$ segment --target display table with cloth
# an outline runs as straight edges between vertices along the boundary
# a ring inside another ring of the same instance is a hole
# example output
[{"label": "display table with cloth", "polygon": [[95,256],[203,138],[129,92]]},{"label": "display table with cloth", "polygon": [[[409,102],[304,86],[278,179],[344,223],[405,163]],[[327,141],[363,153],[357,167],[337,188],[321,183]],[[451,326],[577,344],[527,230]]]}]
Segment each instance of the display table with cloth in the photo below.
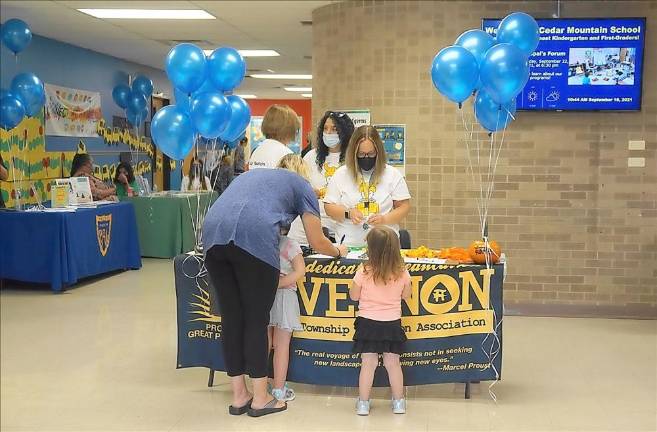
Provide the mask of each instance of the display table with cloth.
[{"label": "display table with cloth", "polygon": [[[465,383],[501,379],[502,309],[504,266],[500,264],[487,268],[483,265],[452,265],[407,260],[406,265],[412,279],[412,297],[402,302],[402,325],[408,338],[401,360],[406,385],[457,382]],[[303,330],[294,333],[291,345],[288,381],[320,385],[357,386],[360,363],[360,356],[351,352],[357,304],[347,295],[360,260],[306,257],[306,276],[297,283]],[[177,364],[179,368],[200,366],[216,370],[224,370],[223,350],[221,344],[221,319],[214,292],[200,255],[180,255],[174,261],[177,301],[178,355]],[[377,386],[387,385],[387,375],[378,369],[373,383]]]},{"label": "display table with cloth", "polygon": [[139,252],[139,242],[134,209],[131,203],[115,203],[92,208],[85,208],[72,212],[26,212],[0,211],[0,278],[25,282],[50,284],[53,291],[59,291],[83,278],[114,271],[141,268],[141,260]]},{"label": "display table with cloth", "polygon": [[162,192],[142,197],[123,197],[122,201],[131,202],[135,208],[142,257],[172,258],[182,253],[193,250],[196,244],[196,236],[194,228],[201,220],[196,209],[201,208],[200,215],[204,215],[208,208],[216,199],[218,195],[216,192],[208,192],[190,193]]}]

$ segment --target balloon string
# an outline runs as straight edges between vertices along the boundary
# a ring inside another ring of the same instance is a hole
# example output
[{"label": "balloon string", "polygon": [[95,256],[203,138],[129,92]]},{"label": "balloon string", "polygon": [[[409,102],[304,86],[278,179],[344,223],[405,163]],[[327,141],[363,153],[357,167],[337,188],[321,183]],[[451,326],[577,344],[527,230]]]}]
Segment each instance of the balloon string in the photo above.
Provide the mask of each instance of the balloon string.
[{"label": "balloon string", "polygon": [[[495,158],[493,166],[493,174],[496,170],[503,145],[505,141],[505,135],[506,129],[508,125],[508,118],[510,114],[507,110],[507,117],[505,122],[505,126],[502,131],[501,139],[498,147],[496,151]],[[495,185],[494,180],[489,184],[488,199],[488,203],[490,203],[494,189]],[[487,219],[489,207],[487,206],[485,215]]]},{"label": "balloon string", "polygon": [[[470,124],[470,128],[469,130],[465,119],[464,110],[460,110],[462,123],[464,130],[464,137],[467,151],[468,163],[468,168],[469,168],[473,185],[476,189],[477,184],[472,161],[470,144],[472,140],[472,136],[474,131],[474,124],[472,123]],[[477,208],[478,212],[480,221],[481,222],[483,214],[482,209],[480,198],[476,196]]]}]

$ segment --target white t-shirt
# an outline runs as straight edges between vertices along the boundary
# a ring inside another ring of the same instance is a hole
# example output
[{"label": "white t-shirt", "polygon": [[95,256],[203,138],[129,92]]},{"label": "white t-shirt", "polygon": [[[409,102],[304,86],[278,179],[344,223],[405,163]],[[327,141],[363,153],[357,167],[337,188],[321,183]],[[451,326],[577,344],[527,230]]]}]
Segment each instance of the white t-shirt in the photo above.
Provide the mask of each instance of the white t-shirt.
[{"label": "white t-shirt", "polygon": [[[190,191],[197,192],[202,190],[201,184],[199,178],[195,177],[193,182],[190,187],[190,181],[188,176],[184,176],[181,183],[181,191],[184,192]],[[204,177],[205,185],[205,190],[212,191],[212,188],[210,180],[207,176]]]},{"label": "white t-shirt", "polygon": [[267,139],[262,142],[252,154],[249,161],[249,169],[262,168],[269,168],[271,169],[276,168],[281,158],[293,152],[288,147],[276,140],[271,139]]},{"label": "white t-shirt", "polygon": [[[320,201],[325,193],[330,179],[341,165],[340,162],[340,153],[328,153],[324,163],[320,169],[317,165],[316,161],[317,153],[315,149],[311,149],[303,158],[308,168],[310,175],[311,184],[314,189],[320,190]],[[307,245],[308,243],[302,223],[301,218],[296,218],[292,224],[288,236],[301,244]],[[322,226],[328,228],[330,232],[335,232],[335,222],[326,213],[323,205],[320,205],[321,221]]]},{"label": "white t-shirt", "polygon": [[[288,275],[294,271],[293,261],[296,256],[303,254],[299,244],[295,241],[286,236],[281,236],[279,245],[280,263],[280,273],[284,275]],[[295,283],[285,288],[291,288],[295,290],[297,289],[296,283]]]},{"label": "white t-shirt", "polygon": [[[364,223],[356,225],[349,219],[336,224],[336,240],[339,241],[345,235],[344,245],[360,247],[366,245],[365,238],[368,231],[362,227],[369,216],[376,214],[386,214],[393,210],[393,201],[399,201],[406,200],[411,198],[405,179],[398,170],[390,165],[386,165],[383,173],[377,184],[369,184],[368,179],[362,177],[358,183],[354,181],[346,166],[339,167],[330,181],[323,202],[341,205],[349,209],[356,208],[361,211],[365,219]],[[396,224],[387,225],[398,233],[400,227]]]}]

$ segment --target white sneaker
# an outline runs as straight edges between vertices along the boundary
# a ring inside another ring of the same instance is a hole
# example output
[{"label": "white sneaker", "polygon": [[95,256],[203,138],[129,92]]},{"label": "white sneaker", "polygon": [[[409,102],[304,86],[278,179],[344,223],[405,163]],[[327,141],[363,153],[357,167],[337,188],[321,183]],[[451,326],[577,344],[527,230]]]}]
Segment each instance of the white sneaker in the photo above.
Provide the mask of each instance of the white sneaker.
[{"label": "white sneaker", "polygon": [[365,416],[369,415],[370,409],[370,400],[365,401],[358,399],[357,400],[356,407],[356,411],[357,415],[364,416]]},{"label": "white sneaker", "polygon": [[392,410],[394,414],[405,414],[406,412],[406,401],[403,397],[402,399],[395,400],[397,399],[392,399]]}]

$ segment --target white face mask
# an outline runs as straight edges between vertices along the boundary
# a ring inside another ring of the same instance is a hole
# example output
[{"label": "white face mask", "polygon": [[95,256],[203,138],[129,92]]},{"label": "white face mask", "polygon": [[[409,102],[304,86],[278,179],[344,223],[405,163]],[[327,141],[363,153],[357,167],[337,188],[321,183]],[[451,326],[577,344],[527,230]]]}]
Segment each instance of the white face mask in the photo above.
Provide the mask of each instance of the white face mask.
[{"label": "white face mask", "polygon": [[337,146],[340,142],[339,136],[337,133],[331,134],[323,133],[323,141],[325,145],[329,148],[333,148]]}]

